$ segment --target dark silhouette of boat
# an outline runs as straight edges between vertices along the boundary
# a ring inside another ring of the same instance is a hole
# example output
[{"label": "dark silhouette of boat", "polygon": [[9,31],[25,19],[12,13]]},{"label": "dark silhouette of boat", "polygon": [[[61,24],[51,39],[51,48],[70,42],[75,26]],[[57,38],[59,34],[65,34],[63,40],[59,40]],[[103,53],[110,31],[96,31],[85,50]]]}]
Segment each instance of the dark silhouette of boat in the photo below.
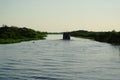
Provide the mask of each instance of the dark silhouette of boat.
[{"label": "dark silhouette of boat", "polygon": [[68,32],[64,32],[63,35],[63,40],[70,40],[70,33]]}]

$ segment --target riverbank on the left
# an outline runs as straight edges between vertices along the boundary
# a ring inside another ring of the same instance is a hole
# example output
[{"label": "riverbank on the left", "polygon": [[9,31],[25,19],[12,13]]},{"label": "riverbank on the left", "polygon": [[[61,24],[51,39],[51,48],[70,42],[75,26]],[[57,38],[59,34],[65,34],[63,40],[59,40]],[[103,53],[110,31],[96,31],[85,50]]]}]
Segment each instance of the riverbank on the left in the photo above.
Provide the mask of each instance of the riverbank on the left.
[{"label": "riverbank on the left", "polygon": [[0,44],[5,44],[16,43],[25,41],[36,40],[41,40],[45,39],[45,38],[47,35],[47,33],[45,32],[36,31],[32,29],[24,27],[22,28],[17,27],[13,26],[10,26],[10,27],[6,25],[2,25],[4,26],[0,27]]}]

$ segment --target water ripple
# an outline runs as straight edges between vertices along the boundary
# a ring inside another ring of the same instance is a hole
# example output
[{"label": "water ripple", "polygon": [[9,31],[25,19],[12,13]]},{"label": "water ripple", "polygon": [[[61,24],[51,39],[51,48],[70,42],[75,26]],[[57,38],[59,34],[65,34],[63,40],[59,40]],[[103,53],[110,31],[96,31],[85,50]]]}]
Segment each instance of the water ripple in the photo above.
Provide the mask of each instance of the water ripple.
[{"label": "water ripple", "polygon": [[32,76],[31,78],[37,79],[48,80],[64,80],[62,79],[49,77],[37,76]]},{"label": "water ripple", "polygon": [[59,37],[56,39],[54,39],[55,36],[50,39],[51,37],[48,36],[49,39],[45,40],[41,40],[35,41],[34,45],[31,41],[27,42],[20,43],[14,44],[0,45],[0,80],[120,80],[120,58],[119,54],[120,54],[119,46],[115,47],[115,46],[90,40],[82,39],[80,39],[72,38],[75,39],[70,41],[58,40],[62,37],[58,35],[55,37]]}]

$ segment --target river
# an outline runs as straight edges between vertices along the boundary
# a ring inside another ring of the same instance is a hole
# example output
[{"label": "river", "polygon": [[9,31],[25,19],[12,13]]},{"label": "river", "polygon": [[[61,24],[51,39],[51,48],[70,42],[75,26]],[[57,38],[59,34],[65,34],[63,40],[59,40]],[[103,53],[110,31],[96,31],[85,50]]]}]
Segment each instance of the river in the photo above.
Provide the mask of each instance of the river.
[{"label": "river", "polygon": [[48,35],[47,39],[45,40],[41,40],[24,42],[11,44],[0,44],[0,80],[120,80],[120,46],[117,46],[106,43],[97,42],[92,40],[72,37],[71,41],[67,41],[61,40],[62,36],[63,35]]}]

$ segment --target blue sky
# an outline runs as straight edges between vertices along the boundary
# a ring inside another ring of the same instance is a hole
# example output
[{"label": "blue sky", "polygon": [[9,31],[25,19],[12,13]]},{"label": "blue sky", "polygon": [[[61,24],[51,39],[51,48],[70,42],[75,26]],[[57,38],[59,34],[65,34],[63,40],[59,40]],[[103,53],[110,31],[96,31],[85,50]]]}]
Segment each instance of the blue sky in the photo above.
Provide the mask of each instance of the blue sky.
[{"label": "blue sky", "polygon": [[115,30],[120,31],[120,0],[0,0],[0,25],[6,24],[10,26],[12,25],[16,26],[25,27],[31,28],[36,30],[54,32],[59,31],[63,31],[82,30],[100,31],[104,31]]}]

